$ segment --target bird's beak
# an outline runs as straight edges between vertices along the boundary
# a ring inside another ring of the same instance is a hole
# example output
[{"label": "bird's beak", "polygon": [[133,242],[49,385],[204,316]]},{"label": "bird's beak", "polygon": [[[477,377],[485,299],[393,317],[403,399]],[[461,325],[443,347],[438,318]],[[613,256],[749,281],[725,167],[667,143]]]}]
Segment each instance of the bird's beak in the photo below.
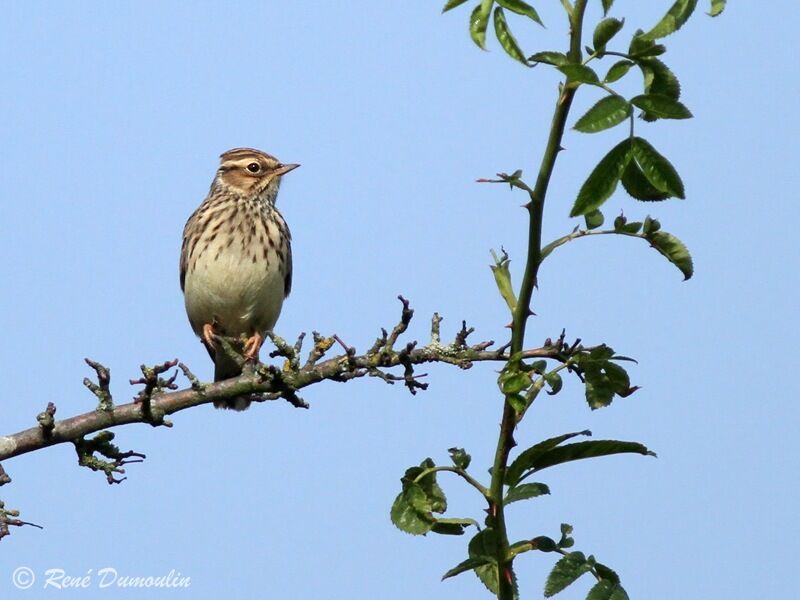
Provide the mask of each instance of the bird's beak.
[{"label": "bird's beak", "polygon": [[299,164],[283,164],[277,168],[273,173],[274,175],[281,176],[295,169],[301,165]]}]

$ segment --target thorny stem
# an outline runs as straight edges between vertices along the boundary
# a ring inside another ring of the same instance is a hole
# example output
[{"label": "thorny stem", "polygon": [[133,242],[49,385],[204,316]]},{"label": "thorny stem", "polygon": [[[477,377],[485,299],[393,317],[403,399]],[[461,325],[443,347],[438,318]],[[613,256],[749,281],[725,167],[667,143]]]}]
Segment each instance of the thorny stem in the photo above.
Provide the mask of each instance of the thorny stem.
[{"label": "thorny stem", "polygon": [[[561,88],[551,124],[551,129],[534,188],[530,194],[530,201],[527,205],[529,216],[528,251],[526,265],[512,324],[511,355],[522,350],[524,342],[526,324],[531,312],[531,301],[539,267],[542,261],[542,221],[545,199],[557,156],[562,148],[561,144],[568,114],[576,89],[573,85],[564,84]],[[509,453],[515,444],[513,435],[517,420],[515,410],[509,403],[505,402],[493,467],[490,491],[490,513],[498,542],[497,553],[499,584],[497,596],[499,600],[512,600],[514,596],[513,558],[510,554],[503,505],[503,488]],[[574,5],[568,10],[570,25],[570,47],[568,55],[570,62],[578,64],[581,60],[581,42],[583,21],[587,0],[575,0]]]}]

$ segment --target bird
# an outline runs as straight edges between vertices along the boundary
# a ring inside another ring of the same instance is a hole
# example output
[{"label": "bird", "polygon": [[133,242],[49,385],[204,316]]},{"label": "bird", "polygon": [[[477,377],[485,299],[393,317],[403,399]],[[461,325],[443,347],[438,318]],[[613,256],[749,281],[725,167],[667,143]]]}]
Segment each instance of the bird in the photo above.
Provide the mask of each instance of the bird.
[{"label": "bird", "polygon": [[[284,301],[292,288],[292,256],[290,231],[276,204],[282,177],[300,165],[283,163],[273,156],[254,148],[234,148],[221,154],[220,163],[206,197],[188,219],[184,228],[180,260],[180,282],[188,318],[193,331],[201,340],[215,364],[214,382],[228,379],[242,374],[242,364],[222,348],[221,338],[242,340],[235,348],[241,349],[245,361],[256,362],[266,333],[271,332],[277,321]],[[250,404],[250,398],[242,396],[213,402],[215,407],[244,411]]]}]

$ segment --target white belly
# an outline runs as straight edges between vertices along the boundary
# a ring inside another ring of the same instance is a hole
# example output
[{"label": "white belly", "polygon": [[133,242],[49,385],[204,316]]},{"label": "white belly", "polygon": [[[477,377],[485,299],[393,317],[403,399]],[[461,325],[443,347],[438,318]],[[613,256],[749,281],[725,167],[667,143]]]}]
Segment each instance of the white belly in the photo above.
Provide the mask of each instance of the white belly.
[{"label": "white belly", "polygon": [[251,335],[256,332],[271,331],[279,316],[284,298],[284,277],[279,266],[278,256],[271,247],[268,254],[268,266],[261,260],[253,262],[254,250],[230,246],[226,248],[212,244],[204,250],[195,262],[194,267],[186,273],[184,294],[187,312],[195,334],[201,335],[203,325],[216,321],[222,334],[230,336]]}]

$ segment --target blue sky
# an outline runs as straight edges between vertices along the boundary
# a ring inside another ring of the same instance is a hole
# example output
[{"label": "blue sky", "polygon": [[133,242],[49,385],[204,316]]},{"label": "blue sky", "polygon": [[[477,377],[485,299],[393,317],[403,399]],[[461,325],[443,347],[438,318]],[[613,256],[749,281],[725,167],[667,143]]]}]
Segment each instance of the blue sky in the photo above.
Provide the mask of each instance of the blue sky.
[{"label": "blue sky", "polygon": [[[178,357],[207,379],[213,368],[186,321],[176,267],[183,223],[205,195],[222,150],[255,146],[303,166],[286,178],[278,203],[294,236],[295,283],[276,330],[289,339],[304,331],[335,333],[362,350],[399,316],[397,293],[410,298],[417,314],[408,335],[425,341],[431,313],[439,311],[448,337],[465,318],[481,339],[505,340],[508,316],[491,280],[489,248],[506,247],[519,281],[528,228],[520,194],[473,180],[521,167],[532,180],[549,124],[557,77],[544,67],[528,70],[508,59],[491,38],[485,54],[468,39],[466,6],[441,17],[439,3],[316,2],[263,2],[221,7],[220,3],[6,3],[0,39],[4,201],[0,232],[5,379],[3,435],[29,427],[49,400],[63,417],[92,409],[95,400],[82,385],[85,355],[109,365],[118,403],[132,396],[139,365]],[[509,509],[513,538],[556,535],[561,521],[575,526],[576,547],[617,569],[632,599],[789,597],[796,586],[792,569],[778,566],[797,553],[798,464],[793,441],[800,415],[795,399],[798,352],[796,202],[798,118],[790,103],[800,94],[800,77],[785,56],[799,22],[794,4],[779,0],[765,4],[733,2],[720,20],[698,14],[668,42],[666,61],[680,77],[693,120],[640,126],[639,131],[676,164],[687,186],[687,200],[643,206],[617,194],[609,201],[607,215],[655,216],[692,249],[697,275],[685,284],[674,268],[636,239],[581,239],[557,251],[542,269],[529,335],[532,346],[561,330],[640,359],[630,373],[642,390],[602,411],[589,412],[576,381],[538,403],[516,436],[520,444],[587,427],[598,437],[641,440],[660,458],[616,457],[572,464],[545,474],[553,495]],[[479,475],[490,465],[501,409],[492,364],[466,372],[430,367],[430,390],[416,396],[373,380],[319,385],[306,392],[310,412],[273,402],[236,415],[202,408],[176,415],[172,431],[135,425],[118,430],[119,445],[148,454],[119,487],[76,465],[73,448],[63,445],[3,463],[13,480],[0,497],[46,530],[16,529],[4,541],[0,585],[4,597],[48,597],[40,582],[49,568],[80,577],[111,566],[121,575],[164,575],[172,569],[191,578],[191,589],[160,592],[202,598],[489,597],[471,574],[440,583],[441,574],[466,556],[466,538],[413,538],[394,529],[387,516],[405,468],[428,456],[445,463],[449,446],[467,447]],[[551,239],[572,229],[568,208],[589,169],[624,133],[614,130],[591,137],[568,131],[546,206],[545,237]],[[526,52],[564,49],[565,30],[559,2],[537,2],[547,30],[509,19]],[[651,26],[670,3],[617,0],[612,15],[628,17],[624,33]],[[530,553],[516,562],[524,598],[539,597],[553,557]],[[459,481],[443,478],[454,515],[481,518],[481,501]],[[26,565],[40,578],[32,591],[14,589],[10,573]],[[599,97],[594,90],[580,90],[570,124]],[[108,596],[95,585],[61,593],[78,598]],[[559,598],[583,598],[592,582],[585,578]],[[600,1],[593,1],[589,22],[597,22]]]}]

